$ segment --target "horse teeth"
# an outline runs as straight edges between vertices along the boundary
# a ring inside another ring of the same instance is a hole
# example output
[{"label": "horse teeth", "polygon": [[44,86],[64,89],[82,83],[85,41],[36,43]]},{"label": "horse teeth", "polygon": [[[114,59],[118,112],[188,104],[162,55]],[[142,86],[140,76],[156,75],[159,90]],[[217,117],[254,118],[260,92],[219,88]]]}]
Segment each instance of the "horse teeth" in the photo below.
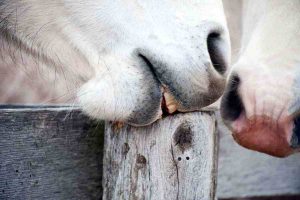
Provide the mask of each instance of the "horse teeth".
[{"label": "horse teeth", "polygon": [[171,105],[167,106],[168,111],[171,115],[173,113],[177,110],[177,106],[175,105]]},{"label": "horse teeth", "polygon": [[165,103],[166,106],[168,110],[169,115],[170,114],[174,113],[177,109],[178,108],[178,104],[175,98],[165,89],[164,93]]}]

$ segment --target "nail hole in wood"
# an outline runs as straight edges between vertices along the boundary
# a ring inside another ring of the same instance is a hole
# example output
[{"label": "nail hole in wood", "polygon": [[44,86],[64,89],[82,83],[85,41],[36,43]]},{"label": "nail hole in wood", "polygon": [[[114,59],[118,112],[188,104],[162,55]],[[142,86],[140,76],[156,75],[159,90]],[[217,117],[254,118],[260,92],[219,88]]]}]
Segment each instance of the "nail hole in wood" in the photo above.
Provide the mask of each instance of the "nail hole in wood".
[{"label": "nail hole in wood", "polygon": [[178,157],[178,161],[181,161],[181,157]]},{"label": "nail hole in wood", "polygon": [[186,160],[189,160],[190,158],[191,157],[186,157]]}]

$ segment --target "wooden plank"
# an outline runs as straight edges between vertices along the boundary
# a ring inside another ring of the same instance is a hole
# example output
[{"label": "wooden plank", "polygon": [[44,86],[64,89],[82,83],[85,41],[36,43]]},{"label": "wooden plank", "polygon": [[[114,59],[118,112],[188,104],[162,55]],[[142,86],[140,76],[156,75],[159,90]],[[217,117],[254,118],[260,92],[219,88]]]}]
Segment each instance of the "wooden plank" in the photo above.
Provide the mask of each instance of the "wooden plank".
[{"label": "wooden plank", "polygon": [[0,106],[0,199],[100,199],[102,195],[101,188],[101,174],[103,131],[95,129],[95,123],[92,122],[77,109],[73,110],[69,107],[13,106]]},{"label": "wooden plank", "polygon": [[214,199],[216,175],[216,149],[215,118],[213,112],[199,113],[180,114],[163,119],[151,126],[142,128],[134,128],[129,126],[125,126],[120,129],[113,124],[107,122],[106,127],[105,136],[103,182],[104,193],[103,200],[155,200],[209,200]]},{"label": "wooden plank", "polygon": [[[0,199],[100,199],[102,194],[101,188],[102,148],[103,136],[100,130],[95,131],[95,122],[91,121],[77,109],[73,110],[69,107],[14,106],[0,105]],[[214,191],[214,176],[216,172],[214,160],[216,143],[214,132],[215,116],[210,112],[171,116],[147,128],[134,128],[125,126],[119,130],[110,124],[106,131],[105,172],[103,183],[105,187],[104,199],[212,199]],[[279,159],[245,149],[235,144],[228,131],[219,120],[220,146],[218,185],[217,194],[219,198],[231,198],[265,196],[300,195],[300,153],[285,159]],[[98,125],[98,129],[103,129],[103,123]]]},{"label": "wooden plank", "polygon": [[300,154],[296,154],[287,158],[282,159],[273,157],[263,154],[248,150],[236,144],[233,140],[228,129],[225,128],[220,119],[218,119],[219,125],[220,140],[218,185],[217,196],[220,198],[255,197],[260,196],[275,196],[300,195]]}]

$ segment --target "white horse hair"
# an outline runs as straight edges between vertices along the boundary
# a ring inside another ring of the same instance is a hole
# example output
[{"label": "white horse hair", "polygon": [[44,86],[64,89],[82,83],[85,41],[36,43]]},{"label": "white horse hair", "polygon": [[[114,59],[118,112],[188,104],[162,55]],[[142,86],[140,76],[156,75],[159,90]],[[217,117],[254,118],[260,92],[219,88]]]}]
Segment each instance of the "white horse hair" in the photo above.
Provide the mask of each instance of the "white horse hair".
[{"label": "white horse hair", "polygon": [[236,141],[242,145],[248,148],[270,154],[276,156],[286,156],[299,151],[300,143],[299,119],[300,103],[300,5],[300,1],[296,0],[283,1],[279,0],[251,0],[244,1],[243,10],[243,25],[240,54],[238,60],[232,67],[227,90],[223,98],[221,109],[223,117],[228,125],[233,131],[233,135]]},{"label": "white horse hair", "polygon": [[[61,91],[76,93],[76,100],[86,113],[92,117],[100,119],[125,121],[134,125],[145,125],[153,122],[161,117],[163,108],[169,113],[177,111],[183,112],[197,110],[214,102],[221,96],[224,88],[226,71],[230,58],[229,36],[224,15],[222,2],[218,0],[199,0],[179,1],[163,0],[159,1],[145,0],[119,0],[115,1],[107,0],[54,0],[50,1],[28,0],[1,0],[0,5],[0,21],[1,67],[19,66],[19,70],[30,71],[25,68],[29,65],[52,83],[57,83],[58,87],[63,87]],[[166,106],[161,107],[164,101]]]}]

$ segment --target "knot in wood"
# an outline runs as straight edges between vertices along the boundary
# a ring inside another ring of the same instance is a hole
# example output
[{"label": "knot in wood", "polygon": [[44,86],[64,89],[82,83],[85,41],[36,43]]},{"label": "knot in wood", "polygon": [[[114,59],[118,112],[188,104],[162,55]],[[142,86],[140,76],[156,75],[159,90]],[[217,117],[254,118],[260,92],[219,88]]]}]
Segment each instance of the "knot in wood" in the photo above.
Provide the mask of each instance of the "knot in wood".
[{"label": "knot in wood", "polygon": [[177,146],[183,152],[191,147],[193,137],[192,126],[188,121],[184,122],[178,126],[173,136],[173,139],[176,147]]},{"label": "knot in wood", "polygon": [[137,165],[142,166],[142,167],[146,165],[147,161],[145,157],[143,155],[139,154],[137,154],[136,163]]}]

